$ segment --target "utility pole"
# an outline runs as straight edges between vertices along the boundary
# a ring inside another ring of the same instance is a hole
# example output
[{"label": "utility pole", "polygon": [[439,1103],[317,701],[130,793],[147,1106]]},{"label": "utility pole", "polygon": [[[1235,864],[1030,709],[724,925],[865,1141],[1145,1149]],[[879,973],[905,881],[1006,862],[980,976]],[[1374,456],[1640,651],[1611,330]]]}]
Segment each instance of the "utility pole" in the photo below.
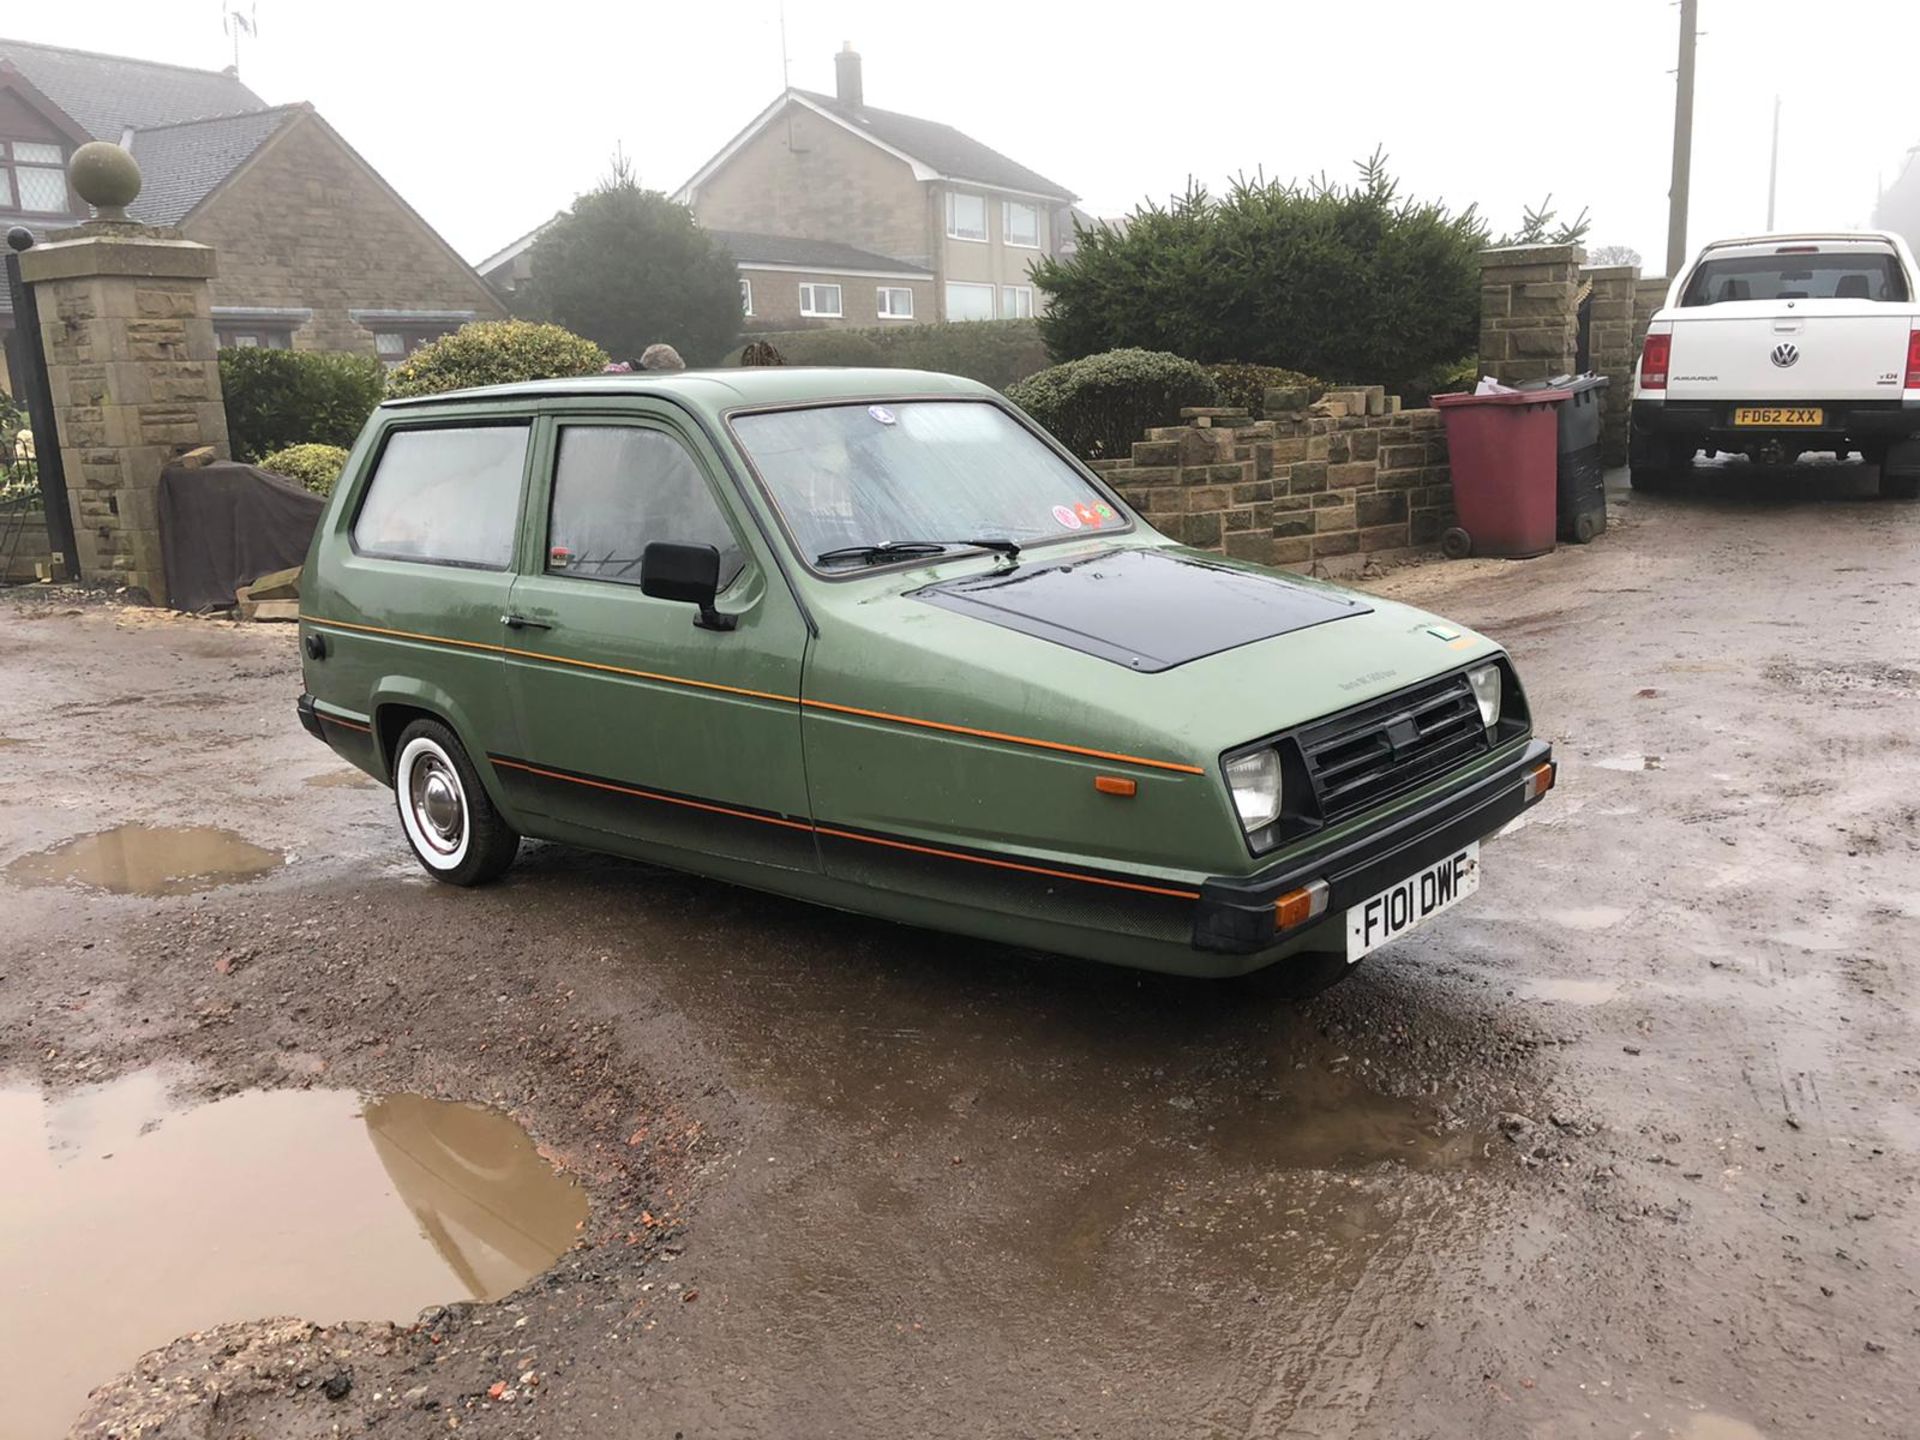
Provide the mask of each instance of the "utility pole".
[{"label": "utility pole", "polygon": [[1771,234],[1775,228],[1775,206],[1777,183],[1781,105],[1781,98],[1776,94],[1773,116],[1772,140],[1766,220],[1766,231]]},{"label": "utility pole", "polygon": [[1666,273],[1670,276],[1678,275],[1687,258],[1686,232],[1688,208],[1698,0],[1679,0],[1680,27]]}]

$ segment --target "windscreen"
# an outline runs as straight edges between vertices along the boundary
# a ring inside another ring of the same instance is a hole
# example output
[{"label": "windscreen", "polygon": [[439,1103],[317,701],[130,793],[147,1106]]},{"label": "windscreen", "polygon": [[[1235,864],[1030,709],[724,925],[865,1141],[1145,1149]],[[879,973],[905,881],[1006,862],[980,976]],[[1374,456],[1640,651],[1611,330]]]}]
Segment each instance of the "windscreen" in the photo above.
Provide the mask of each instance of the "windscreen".
[{"label": "windscreen", "polygon": [[731,426],[763,479],[805,560],[845,547],[916,541],[955,542],[984,537],[1009,539],[1024,545],[1090,531],[1125,528],[1125,519],[1064,460],[1001,408],[986,402],[917,401],[881,404],[851,404],[737,416]]},{"label": "windscreen", "polygon": [[1690,307],[1746,300],[1841,299],[1904,302],[1910,297],[1895,255],[1885,252],[1827,252],[1727,257],[1702,261],[1690,278],[1680,303]]}]

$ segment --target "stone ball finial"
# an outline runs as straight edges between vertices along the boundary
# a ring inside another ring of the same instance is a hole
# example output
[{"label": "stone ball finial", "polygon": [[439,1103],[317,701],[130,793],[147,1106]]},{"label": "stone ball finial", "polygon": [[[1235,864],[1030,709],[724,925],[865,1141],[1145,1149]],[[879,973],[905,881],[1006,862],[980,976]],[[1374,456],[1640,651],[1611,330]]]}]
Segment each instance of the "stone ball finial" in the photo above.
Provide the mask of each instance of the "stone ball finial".
[{"label": "stone ball finial", "polygon": [[35,245],[35,238],[32,232],[25,226],[16,225],[9,228],[6,233],[6,241],[8,248],[16,252],[23,252]]},{"label": "stone ball finial", "polygon": [[138,165],[130,153],[120,146],[109,142],[95,141],[81,146],[73,154],[69,163],[69,175],[75,192],[95,210],[96,218],[103,220],[126,220],[125,207],[133,202],[142,189],[142,176]]}]

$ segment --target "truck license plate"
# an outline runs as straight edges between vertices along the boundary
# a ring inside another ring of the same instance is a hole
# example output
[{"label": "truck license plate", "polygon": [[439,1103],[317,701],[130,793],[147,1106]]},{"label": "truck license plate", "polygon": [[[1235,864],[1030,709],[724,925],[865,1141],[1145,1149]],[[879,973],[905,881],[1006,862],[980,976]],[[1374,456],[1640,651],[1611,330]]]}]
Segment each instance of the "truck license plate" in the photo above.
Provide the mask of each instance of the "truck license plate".
[{"label": "truck license plate", "polygon": [[1351,964],[1476,892],[1479,880],[1479,843],[1475,842],[1347,910],[1347,960]]},{"label": "truck license plate", "polygon": [[1824,425],[1824,411],[1818,407],[1735,407],[1733,421],[1735,426],[1819,428]]}]

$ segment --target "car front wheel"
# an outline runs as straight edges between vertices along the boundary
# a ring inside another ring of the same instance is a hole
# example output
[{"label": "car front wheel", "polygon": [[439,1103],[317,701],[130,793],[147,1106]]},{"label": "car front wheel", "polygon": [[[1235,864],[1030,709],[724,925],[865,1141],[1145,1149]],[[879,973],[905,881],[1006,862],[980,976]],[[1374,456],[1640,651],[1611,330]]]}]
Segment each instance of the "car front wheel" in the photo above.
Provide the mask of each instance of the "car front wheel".
[{"label": "car front wheel", "polygon": [[436,720],[420,719],[407,726],[399,738],[393,770],[396,801],[403,831],[424,868],[435,878],[449,884],[472,886],[492,881],[511,867],[521,838],[494,807],[462,745],[447,726]]}]

